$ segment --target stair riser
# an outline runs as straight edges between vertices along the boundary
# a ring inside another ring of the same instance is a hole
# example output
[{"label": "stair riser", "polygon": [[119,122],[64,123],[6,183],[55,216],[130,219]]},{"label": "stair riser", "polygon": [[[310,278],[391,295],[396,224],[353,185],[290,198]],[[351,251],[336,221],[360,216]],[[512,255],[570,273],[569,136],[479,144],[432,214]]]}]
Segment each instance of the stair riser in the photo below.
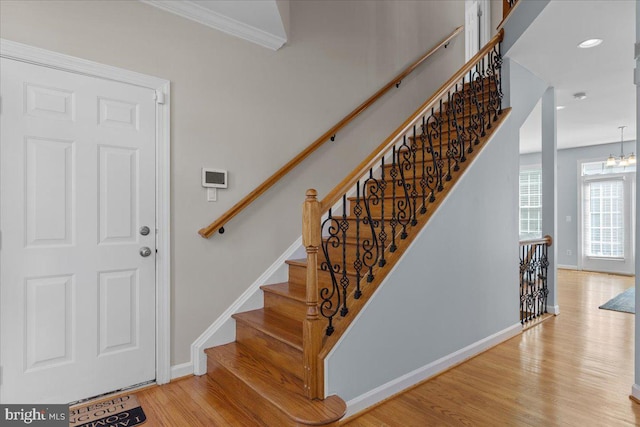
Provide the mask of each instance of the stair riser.
[{"label": "stair riser", "polygon": [[209,357],[207,365],[208,369],[208,375],[221,387],[228,391],[230,398],[236,406],[242,410],[251,414],[257,419],[261,420],[264,426],[272,427],[289,426],[296,426],[289,418],[278,409],[238,378],[232,374],[220,364],[212,357]]},{"label": "stair riser", "polygon": [[305,303],[294,299],[288,298],[286,296],[265,292],[264,295],[264,307],[271,309],[283,315],[294,319],[301,320],[305,319],[307,307]]},{"label": "stair riser", "polygon": [[243,323],[236,322],[236,341],[248,347],[257,353],[267,357],[272,363],[284,371],[288,372],[302,380],[304,374],[302,353],[297,349],[291,347]]}]

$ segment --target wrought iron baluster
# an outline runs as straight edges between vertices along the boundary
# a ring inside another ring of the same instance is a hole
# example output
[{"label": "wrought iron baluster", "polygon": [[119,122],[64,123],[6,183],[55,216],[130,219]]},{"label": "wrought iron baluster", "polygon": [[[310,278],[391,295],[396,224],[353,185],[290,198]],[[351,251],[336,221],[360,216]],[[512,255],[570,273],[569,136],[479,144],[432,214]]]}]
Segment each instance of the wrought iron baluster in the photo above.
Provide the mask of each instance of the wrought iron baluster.
[{"label": "wrought iron baluster", "polygon": [[[426,175],[426,166],[427,164],[425,155],[426,135],[428,131],[426,127],[426,116],[422,116],[422,123],[421,127],[422,131],[420,135],[421,151],[421,164],[422,164],[421,168],[422,176],[420,181],[422,204],[420,211],[421,215],[422,214],[426,213],[427,209],[426,190],[428,187],[428,183]],[[415,132],[415,126],[414,129]],[[415,139],[415,133],[414,136]]]},{"label": "wrought iron baluster", "polygon": [[548,256],[548,246],[545,244],[543,244],[542,257],[541,261],[542,273],[543,298],[543,313],[548,313],[548,295],[549,293],[547,280],[548,278],[548,269],[549,265]]},{"label": "wrought iron baluster", "polygon": [[398,167],[400,175],[400,180],[397,185],[403,189],[403,197],[397,201],[398,217],[397,216],[398,224],[403,228],[400,237],[401,239],[405,239],[408,237],[407,228],[410,223],[412,215],[411,210],[411,204],[409,194],[409,185],[405,177],[405,172],[411,170],[411,162],[410,160],[411,152],[406,140],[406,134],[403,138],[403,142],[400,148],[397,152],[398,158]]},{"label": "wrought iron baluster", "polygon": [[377,221],[373,219],[371,211],[371,205],[376,206],[381,203],[384,204],[384,200],[381,200],[379,195],[380,189],[378,180],[373,177],[373,169],[369,169],[369,176],[365,183],[365,187],[367,190],[364,200],[366,215],[363,220],[363,224],[368,225],[370,229],[371,235],[370,239],[363,239],[362,244],[363,251],[362,260],[364,267],[368,269],[367,282],[372,282],[374,278],[373,269],[378,261],[380,249],[375,229],[378,225]]},{"label": "wrought iron baluster", "polygon": [[[360,229],[360,225],[362,213],[360,185],[360,181],[358,181],[356,185],[356,204],[353,211],[354,215],[356,219],[356,250],[355,259],[353,264],[356,275],[356,290],[354,296],[355,299],[359,299],[361,295],[360,282],[362,276],[361,272],[362,268],[362,264],[360,250],[361,239]],[[366,191],[366,186],[363,190]]]},{"label": "wrought iron baluster", "polygon": [[427,175],[426,184],[430,191],[430,196],[429,201],[432,202],[436,201],[435,191],[443,191],[442,175],[440,171],[441,171],[443,164],[440,154],[436,149],[434,144],[434,140],[440,140],[440,145],[441,143],[442,136],[440,132],[441,128],[441,122],[432,107],[431,114],[427,120],[425,128],[426,130],[426,141],[428,142],[427,153],[431,155],[431,160],[432,166],[427,166],[425,162],[425,171]]},{"label": "wrought iron baluster", "polygon": [[413,172],[411,190],[410,194],[413,205],[412,207],[411,224],[414,227],[417,223],[416,213],[417,211],[417,195],[418,197],[417,188],[417,153],[416,130],[416,126],[414,123],[413,128],[413,138],[410,146],[412,155],[412,166]]},{"label": "wrought iron baluster", "polygon": [[457,84],[455,85],[455,91],[451,97],[451,104],[449,108],[450,113],[453,118],[452,123],[455,129],[456,137],[451,142],[450,146],[451,150],[450,153],[453,163],[453,171],[459,171],[459,162],[465,162],[466,160],[464,144],[464,129],[460,123],[460,115],[464,113],[463,106]]},{"label": "wrought iron baluster", "polygon": [[341,296],[339,290],[338,280],[336,276],[340,271],[340,265],[332,263],[329,248],[338,248],[340,245],[340,238],[339,234],[340,230],[339,222],[332,216],[332,209],[329,209],[327,218],[322,223],[323,236],[326,228],[327,237],[323,238],[322,244],[322,248],[325,260],[321,264],[321,270],[329,272],[331,277],[331,288],[324,287],[320,291],[320,311],[323,316],[328,319],[328,325],[326,329],[326,335],[330,336],[334,332],[333,319],[340,307],[341,303]]},{"label": "wrought iron baluster", "polygon": [[342,253],[342,276],[340,280],[340,284],[342,288],[343,297],[342,300],[342,307],[339,314],[344,317],[348,313],[347,300],[347,296],[349,284],[349,278],[347,274],[347,232],[349,225],[347,218],[347,199],[346,194],[343,197],[343,211],[342,218],[340,222],[340,229],[342,233],[342,239],[341,243]]},{"label": "wrought iron baluster", "polygon": [[381,191],[381,197],[383,201],[381,208],[380,231],[378,235],[380,243],[380,259],[378,264],[381,268],[386,264],[385,253],[387,237],[388,237],[385,231],[385,200],[386,202],[385,193],[387,186],[385,178],[385,156],[382,156],[381,163],[381,179],[379,183]]},{"label": "wrought iron baluster", "polygon": [[480,141],[479,122],[477,111],[479,111],[479,107],[478,102],[475,84],[473,77],[473,72],[471,69],[469,72],[469,89],[468,93],[469,99],[469,131],[470,141],[472,140],[474,145],[478,145]]},{"label": "wrought iron baluster", "polygon": [[392,213],[390,222],[391,230],[392,242],[389,250],[391,253],[395,252],[397,248],[396,243],[396,228],[398,224],[397,216],[396,201],[396,181],[398,177],[397,158],[397,152],[395,144],[392,149],[392,166],[390,172],[392,192]]},{"label": "wrought iron baluster", "polygon": [[469,154],[473,153],[474,149],[474,145],[470,136],[471,118],[471,114],[465,114],[466,106],[471,104],[467,99],[468,97],[469,89],[466,85],[465,80],[466,76],[463,76],[461,85],[462,85],[461,95],[462,103],[462,107],[461,109],[463,117],[462,121],[463,123],[463,128],[464,138],[467,145],[467,153]]}]

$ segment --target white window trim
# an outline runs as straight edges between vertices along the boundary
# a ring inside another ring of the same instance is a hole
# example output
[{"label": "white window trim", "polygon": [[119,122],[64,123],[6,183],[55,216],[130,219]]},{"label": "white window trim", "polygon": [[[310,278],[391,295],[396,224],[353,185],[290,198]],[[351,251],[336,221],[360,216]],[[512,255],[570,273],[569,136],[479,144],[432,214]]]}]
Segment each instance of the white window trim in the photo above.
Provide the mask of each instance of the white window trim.
[{"label": "white window trim", "polygon": [[171,379],[170,358],[170,207],[170,82],[167,80],[82,59],[0,38],[0,57],[11,59],[55,69],[134,85],[154,90],[162,101],[156,103],[156,246],[157,250],[156,265],[156,384],[168,383]]}]

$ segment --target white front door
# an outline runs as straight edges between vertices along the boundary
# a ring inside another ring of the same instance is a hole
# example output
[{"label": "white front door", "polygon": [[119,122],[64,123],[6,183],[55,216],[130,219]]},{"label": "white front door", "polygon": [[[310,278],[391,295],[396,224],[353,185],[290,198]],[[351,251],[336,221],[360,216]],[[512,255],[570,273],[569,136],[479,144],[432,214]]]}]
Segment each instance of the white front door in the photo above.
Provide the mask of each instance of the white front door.
[{"label": "white front door", "polygon": [[479,10],[478,0],[466,0],[465,5],[465,61],[469,61],[480,49],[480,34],[478,10]]},{"label": "white front door", "polygon": [[[2,366],[1,403],[66,403],[155,379],[155,103],[153,90],[2,58],[0,63],[2,108],[0,115],[0,229],[1,233],[0,268],[0,362]],[[141,232],[142,227],[149,227],[149,234]]]}]

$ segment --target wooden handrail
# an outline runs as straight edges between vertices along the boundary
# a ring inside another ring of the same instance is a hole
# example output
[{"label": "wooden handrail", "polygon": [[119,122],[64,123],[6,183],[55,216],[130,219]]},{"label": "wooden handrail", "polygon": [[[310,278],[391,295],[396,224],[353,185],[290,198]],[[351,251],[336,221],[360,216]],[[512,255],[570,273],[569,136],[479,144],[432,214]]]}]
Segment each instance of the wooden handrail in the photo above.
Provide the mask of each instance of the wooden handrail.
[{"label": "wooden handrail", "polygon": [[341,199],[343,195],[350,191],[359,179],[373,167],[377,165],[379,160],[387,153],[396,142],[398,138],[406,133],[413,125],[415,121],[421,117],[452,89],[475,65],[499,43],[503,40],[505,30],[501,29],[487,44],[443,85],[411,116],[399,127],[375,150],[321,201],[322,212],[325,212]]},{"label": "wooden handrail", "polygon": [[421,57],[360,105],[291,160],[216,220],[207,226],[199,230],[198,234],[207,239],[217,231],[224,231],[224,225],[236,215],[264,193],[284,176],[325,143],[329,139],[333,140],[337,132],[347,125],[360,114],[373,104],[394,86],[398,87],[401,81],[433,54],[442,47],[446,47],[453,38],[463,31],[464,26],[459,26],[452,33],[427,52]]},{"label": "wooden handrail", "polygon": [[519,244],[520,246],[533,245],[546,244],[547,246],[551,246],[553,241],[552,237],[548,235],[545,236],[541,238],[539,238],[523,240],[520,240]]}]

